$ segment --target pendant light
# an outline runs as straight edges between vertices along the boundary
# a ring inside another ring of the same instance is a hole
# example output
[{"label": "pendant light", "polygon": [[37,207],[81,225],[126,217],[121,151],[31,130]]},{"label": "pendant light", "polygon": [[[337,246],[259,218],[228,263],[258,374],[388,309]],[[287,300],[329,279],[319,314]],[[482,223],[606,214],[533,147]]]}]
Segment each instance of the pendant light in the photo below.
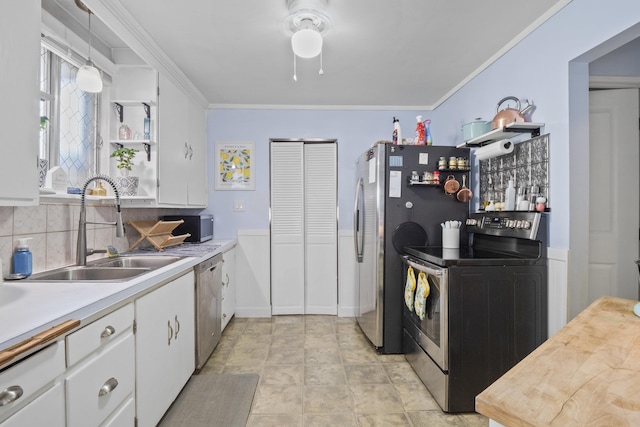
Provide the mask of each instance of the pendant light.
[{"label": "pendant light", "polygon": [[92,12],[83,4],[78,0],[76,0],[76,4],[83,10],[87,11],[88,15],[89,45],[88,43],[88,59],[85,65],[80,67],[76,75],[76,83],[79,89],[91,93],[97,93],[102,91],[103,87],[103,82],[99,70],[96,68],[91,60],[91,18]]}]

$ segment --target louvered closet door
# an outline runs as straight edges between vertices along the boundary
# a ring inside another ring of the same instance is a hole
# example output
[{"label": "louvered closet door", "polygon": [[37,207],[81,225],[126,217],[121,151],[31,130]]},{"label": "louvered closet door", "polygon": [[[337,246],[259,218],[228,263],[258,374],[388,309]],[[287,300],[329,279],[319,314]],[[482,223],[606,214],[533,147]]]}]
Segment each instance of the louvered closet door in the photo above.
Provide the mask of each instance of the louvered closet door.
[{"label": "louvered closet door", "polygon": [[306,143],[300,142],[271,142],[271,294],[272,314],[337,314],[337,212],[336,143]]},{"label": "louvered closet door", "polygon": [[336,200],[337,196],[336,163],[336,144],[315,144],[305,144],[304,150],[305,160],[305,231],[306,265],[305,314],[337,314],[337,239]]},{"label": "louvered closet door", "polygon": [[271,143],[271,251],[271,292],[272,314],[299,314],[304,313],[305,250],[304,245],[304,168],[303,144],[296,142]]}]

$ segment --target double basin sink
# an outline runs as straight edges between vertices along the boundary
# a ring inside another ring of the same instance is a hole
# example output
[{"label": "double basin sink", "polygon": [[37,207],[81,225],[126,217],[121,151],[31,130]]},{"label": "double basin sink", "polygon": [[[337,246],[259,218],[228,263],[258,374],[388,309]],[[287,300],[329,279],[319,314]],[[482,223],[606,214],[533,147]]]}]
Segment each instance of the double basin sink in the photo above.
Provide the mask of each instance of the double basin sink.
[{"label": "double basin sink", "polygon": [[132,278],[152,271],[170,264],[183,258],[175,256],[153,256],[134,256],[111,258],[105,258],[89,262],[84,266],[69,266],[34,274],[25,280],[32,281],[71,282],[119,282],[126,281]]}]

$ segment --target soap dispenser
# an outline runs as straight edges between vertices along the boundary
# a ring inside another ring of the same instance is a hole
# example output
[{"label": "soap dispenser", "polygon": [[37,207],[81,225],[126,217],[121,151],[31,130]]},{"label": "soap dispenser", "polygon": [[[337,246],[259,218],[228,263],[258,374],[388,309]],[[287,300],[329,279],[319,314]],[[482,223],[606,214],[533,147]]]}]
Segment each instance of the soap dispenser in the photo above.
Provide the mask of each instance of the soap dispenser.
[{"label": "soap dispenser", "polygon": [[29,277],[32,273],[32,254],[29,249],[28,244],[28,240],[33,239],[30,237],[26,238],[22,238],[18,239],[18,246],[14,255],[13,269],[15,274],[22,274]]}]

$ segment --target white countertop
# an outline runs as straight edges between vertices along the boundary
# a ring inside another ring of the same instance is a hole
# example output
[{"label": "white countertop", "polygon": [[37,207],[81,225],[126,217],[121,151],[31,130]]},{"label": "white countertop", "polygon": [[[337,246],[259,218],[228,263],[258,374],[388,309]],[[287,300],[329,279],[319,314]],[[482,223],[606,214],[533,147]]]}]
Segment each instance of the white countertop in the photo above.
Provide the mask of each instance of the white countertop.
[{"label": "white countertop", "polygon": [[[194,250],[195,245],[185,246],[183,251],[190,255],[176,262],[124,282],[103,283],[79,282],[7,281],[0,285],[0,351],[8,348],[43,331],[70,319],[79,320],[83,326],[110,311],[133,300],[160,283],[183,274],[200,262],[217,254],[229,250],[236,244],[236,240],[218,240],[200,244],[198,250]],[[180,255],[180,247],[168,248],[158,255]],[[202,252],[200,256],[193,255]]]}]

